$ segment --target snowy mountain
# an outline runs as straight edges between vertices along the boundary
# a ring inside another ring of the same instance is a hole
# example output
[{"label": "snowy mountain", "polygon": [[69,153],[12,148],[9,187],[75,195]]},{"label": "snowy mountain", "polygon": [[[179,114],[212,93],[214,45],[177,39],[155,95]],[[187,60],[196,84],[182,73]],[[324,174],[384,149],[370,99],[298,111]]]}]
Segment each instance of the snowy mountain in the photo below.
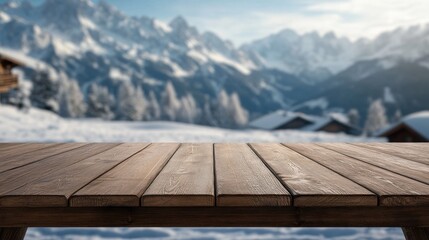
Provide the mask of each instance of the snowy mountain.
[{"label": "snowy mountain", "polygon": [[[306,101],[294,107],[294,110],[318,114],[331,111],[335,111],[346,112],[351,109],[357,109],[361,117],[360,122],[362,126],[367,116],[368,108],[371,102],[380,99],[386,109],[389,120],[394,122],[397,114],[407,115],[422,110],[428,109],[429,95],[428,96],[429,82],[429,68],[422,66],[417,63],[402,61],[389,68],[385,68],[376,60],[358,62],[327,81],[330,83],[323,86],[319,94],[311,97]],[[365,70],[363,75],[361,70]]]},{"label": "snowy mountain", "polygon": [[143,17],[130,17],[102,1],[96,4],[90,0],[47,0],[40,5],[34,6],[27,2],[12,1],[1,5],[0,10],[0,49],[19,51],[47,65],[53,71],[65,78],[77,80],[82,90],[87,93],[89,86],[94,83],[108,88],[113,97],[117,95],[118,86],[125,81],[141,87],[147,96],[152,91],[159,100],[168,81],[172,83],[179,98],[190,94],[201,108],[206,100],[215,101],[222,89],[229,93],[237,93],[244,107],[253,114],[286,107],[297,101],[301,94],[289,94],[294,90],[309,87],[293,75],[274,70],[264,69],[262,64],[249,56],[246,52],[235,48],[233,44],[220,38],[212,32],[199,33],[197,29],[189,25],[184,18],[178,17],[167,24],[155,19]]},{"label": "snowy mountain", "polygon": [[[219,121],[213,123],[212,119],[224,116],[238,109],[241,114],[232,117],[243,123],[246,118],[252,119],[266,113],[281,109],[307,110],[311,108],[320,112],[339,111],[345,112],[352,108],[360,109],[364,119],[368,99],[382,98],[385,91],[391,91],[397,102],[402,101],[394,107],[404,113],[422,109],[425,105],[414,103],[427,101],[424,95],[412,96],[407,93],[401,94],[400,86],[406,85],[409,92],[426,84],[426,75],[416,77],[407,65],[423,72],[429,68],[429,25],[406,28],[384,33],[372,40],[362,39],[355,41],[330,33],[323,35],[314,32],[300,35],[291,30],[285,30],[267,37],[238,47],[210,32],[201,33],[181,16],[168,23],[145,17],[130,17],[103,1],[95,3],[91,0],[45,0],[41,5],[33,5],[26,1],[11,1],[0,5],[0,52],[22,59],[28,66],[22,71],[27,79],[33,78],[34,72],[47,71],[52,79],[48,84],[58,85],[57,92],[72,92],[68,96],[51,99],[57,103],[43,108],[65,113],[64,116],[79,116],[86,109],[73,107],[78,113],[62,109],[63,102],[78,104],[84,101],[88,106],[88,111],[99,110],[104,112],[95,116],[120,119],[151,120],[158,119],[199,123],[211,125],[222,125]],[[109,106],[119,101],[121,106],[128,106],[132,116],[117,113],[119,106]],[[391,81],[385,77],[400,68],[401,80]],[[361,93],[347,94],[351,87],[362,89]],[[133,105],[145,105],[143,109],[133,109]],[[151,112],[151,116],[140,116],[144,111]],[[160,112],[160,105],[170,109]],[[375,88],[370,91],[363,90],[370,87]],[[353,95],[361,100],[350,99]],[[165,96],[168,87],[170,96]]]},{"label": "snowy mountain", "polygon": [[297,75],[310,82],[318,82],[326,79],[337,73],[354,62],[358,47],[361,43],[356,44],[345,38],[338,38],[333,32],[322,36],[315,32],[300,35],[289,28],[278,33],[242,46],[241,48],[249,54],[256,55],[254,58],[258,59],[268,67],[275,68]]},{"label": "snowy mountain", "polygon": [[[399,28],[393,31],[382,33],[376,38],[372,40],[362,38],[356,41],[352,41],[343,37],[337,37],[333,32],[322,35],[315,32],[300,35],[293,30],[287,29],[259,40],[254,41],[241,47],[249,55],[265,64],[265,66],[282,70],[298,76],[311,83],[319,82],[328,79],[352,66],[356,63],[362,61],[376,60],[378,66],[384,69],[393,67],[404,61],[411,62],[417,62],[421,65],[428,67],[429,51],[429,24],[425,25],[415,26],[408,28]],[[370,66],[368,70],[364,69],[358,74],[368,75],[375,69]]]}]

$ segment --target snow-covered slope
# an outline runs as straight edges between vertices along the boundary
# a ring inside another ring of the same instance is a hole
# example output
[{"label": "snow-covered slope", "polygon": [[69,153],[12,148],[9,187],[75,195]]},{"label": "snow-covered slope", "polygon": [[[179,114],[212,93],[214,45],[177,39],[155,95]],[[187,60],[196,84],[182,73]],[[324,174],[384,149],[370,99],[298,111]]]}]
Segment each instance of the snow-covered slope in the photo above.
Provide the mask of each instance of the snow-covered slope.
[{"label": "snow-covered slope", "polygon": [[47,111],[36,109],[31,109],[27,112],[23,112],[9,106],[0,105],[0,142],[11,141],[25,141],[50,142],[67,141],[71,142],[82,141],[113,142],[187,142],[318,142],[322,141],[339,142],[383,141],[383,139],[374,139],[359,137],[355,137],[339,134],[317,133],[294,131],[280,131],[272,132],[252,130],[230,130],[186,124],[166,122],[136,122],[114,121],[106,121],[90,119],[65,119]]}]

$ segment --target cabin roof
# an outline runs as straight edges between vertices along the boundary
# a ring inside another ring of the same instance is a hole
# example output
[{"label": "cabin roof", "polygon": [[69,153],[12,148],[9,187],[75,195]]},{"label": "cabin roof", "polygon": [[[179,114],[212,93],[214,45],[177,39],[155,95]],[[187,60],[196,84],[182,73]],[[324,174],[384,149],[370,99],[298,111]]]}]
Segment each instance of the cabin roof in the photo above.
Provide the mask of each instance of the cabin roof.
[{"label": "cabin roof", "polygon": [[25,64],[17,59],[13,57],[0,53],[0,60],[2,61],[6,61],[11,63],[16,66],[24,66]]},{"label": "cabin roof", "polygon": [[311,123],[315,122],[313,118],[307,115],[302,113],[290,112],[282,110],[279,110],[263,116],[253,121],[248,125],[255,128],[257,128],[267,130],[272,130],[277,128],[292,121],[300,118],[309,122]]},{"label": "cabin roof", "polygon": [[322,117],[310,115],[298,112],[294,112],[279,110],[272,113],[263,116],[253,121],[249,125],[250,127],[267,130],[273,130],[281,126],[291,122],[297,119],[302,119],[308,121],[310,125],[300,128],[300,130],[307,131],[319,131],[324,127],[331,123],[336,123],[342,125],[351,130],[359,131],[357,128],[349,124],[347,118],[343,114],[333,113],[326,117]]},{"label": "cabin roof", "polygon": [[400,121],[385,128],[378,133],[377,136],[384,137],[385,137],[396,131],[399,128],[404,125],[409,128],[411,129],[426,139],[429,140],[429,111],[420,111],[422,112],[417,112],[406,116],[400,120]]}]

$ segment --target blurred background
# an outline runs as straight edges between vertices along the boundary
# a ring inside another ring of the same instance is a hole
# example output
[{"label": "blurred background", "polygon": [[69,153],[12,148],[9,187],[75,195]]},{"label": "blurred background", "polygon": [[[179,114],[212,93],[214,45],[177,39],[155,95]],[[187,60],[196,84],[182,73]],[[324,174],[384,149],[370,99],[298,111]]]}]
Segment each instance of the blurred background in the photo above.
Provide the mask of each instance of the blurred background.
[{"label": "blurred background", "polygon": [[[186,0],[169,1],[165,0],[36,0],[30,1],[0,0],[0,142],[22,141],[59,142],[95,141],[208,142],[364,142],[372,141],[413,142],[429,141],[429,14],[429,2],[425,0],[322,0],[264,0],[208,1]],[[106,228],[90,229],[32,228],[25,239],[242,239],[404,239],[400,229],[378,228],[331,229],[327,228],[193,229],[157,228],[135,229]]]}]

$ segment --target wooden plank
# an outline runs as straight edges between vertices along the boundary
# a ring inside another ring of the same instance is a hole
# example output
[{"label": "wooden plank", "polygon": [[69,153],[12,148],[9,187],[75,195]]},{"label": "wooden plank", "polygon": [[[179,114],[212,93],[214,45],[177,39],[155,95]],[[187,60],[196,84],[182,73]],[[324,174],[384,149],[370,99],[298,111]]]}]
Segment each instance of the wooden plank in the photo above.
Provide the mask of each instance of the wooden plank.
[{"label": "wooden plank", "polygon": [[429,227],[429,208],[425,207],[301,207],[205,207],[170,207],[166,208],[158,207],[115,207],[105,208],[101,207],[81,208],[61,207],[63,208],[0,208],[0,227],[23,227],[27,226],[38,227],[401,227]]},{"label": "wooden plank", "polygon": [[85,145],[82,143],[69,143],[67,144],[32,144],[26,145],[18,149],[14,149],[7,153],[3,153],[0,157],[0,173],[6,171],[27,165],[58,154],[75,149]]},{"label": "wooden plank", "polygon": [[216,187],[217,191],[216,202],[218,206],[287,206],[291,205],[291,197],[289,193],[279,181],[252,150],[247,144],[215,144]]},{"label": "wooden plank", "polygon": [[7,145],[0,149],[0,163],[3,161],[7,160],[9,158],[22,154],[41,149],[54,145],[55,144],[43,143],[37,143],[27,144],[23,143],[25,144],[19,144]]},{"label": "wooden plank", "polygon": [[155,178],[180,145],[177,143],[159,143],[157,144],[152,144],[148,147],[101,176],[71,196],[70,201],[71,206],[87,207],[96,206],[140,206],[140,198],[149,185]]},{"label": "wooden plank", "polygon": [[67,206],[69,197],[81,188],[104,173],[143,149],[149,144],[141,143],[124,143],[93,156],[58,170],[50,174],[44,175],[34,181],[27,183],[23,186],[5,194],[0,199],[0,206],[9,207],[52,207]]},{"label": "wooden plank", "polygon": [[[356,143],[352,145],[355,145],[361,147],[367,148],[388,154],[413,161],[419,162],[425,164],[429,164],[429,151],[427,152],[421,151],[424,149],[416,149],[408,148],[405,146],[403,147],[397,144],[393,145],[389,143],[390,144],[382,143]],[[426,147],[429,148],[429,145]]]},{"label": "wooden plank", "polygon": [[375,166],[322,147],[315,144],[284,144],[288,147],[334,171],[351,180],[365,187],[379,196],[379,205],[384,206],[429,206],[429,185],[425,184],[381,168]]},{"label": "wooden plank", "polygon": [[15,143],[5,142],[7,143],[2,142],[1,144],[0,142],[0,152],[3,152],[1,151],[6,150],[12,148],[17,148],[24,145],[26,145],[29,143]]},{"label": "wooden plank", "polygon": [[14,190],[25,185],[25,184],[33,182],[42,177],[56,172],[68,166],[87,158],[107,150],[119,144],[82,144],[81,147],[53,156],[44,159],[35,163],[8,171],[0,173],[0,194],[0,208],[2,205],[2,195]]},{"label": "wooden plank", "polygon": [[22,240],[26,237],[25,236],[27,229],[26,227],[15,227],[13,228],[0,228],[0,239],[3,240]]},{"label": "wooden plank", "polygon": [[348,156],[385,169],[410,178],[420,181],[424,183],[429,184],[429,167],[428,165],[412,161],[405,159],[366,148],[348,144],[344,143],[325,143],[319,145],[332,150]]},{"label": "wooden plank", "polygon": [[406,240],[429,240],[429,228],[408,227],[403,227],[402,229]]},{"label": "wooden plank", "polygon": [[389,146],[396,147],[402,149],[407,149],[420,152],[423,154],[425,154],[429,155],[429,143],[388,143]]},{"label": "wooden plank", "polygon": [[423,152],[429,154],[429,143],[387,143],[391,146],[392,146],[400,148],[406,148],[414,150]]},{"label": "wooden plank", "polygon": [[286,186],[291,192],[293,196],[293,206],[304,206],[308,207],[313,206],[377,206],[377,196],[363,187],[344,177],[332,171],[296,152],[279,144],[267,143],[269,144],[251,144],[251,146],[260,157]]},{"label": "wooden plank", "polygon": [[144,206],[157,206],[161,207],[172,206],[214,206],[214,177],[213,154],[213,144],[193,144],[182,144],[180,147],[143,195],[140,202]]}]

